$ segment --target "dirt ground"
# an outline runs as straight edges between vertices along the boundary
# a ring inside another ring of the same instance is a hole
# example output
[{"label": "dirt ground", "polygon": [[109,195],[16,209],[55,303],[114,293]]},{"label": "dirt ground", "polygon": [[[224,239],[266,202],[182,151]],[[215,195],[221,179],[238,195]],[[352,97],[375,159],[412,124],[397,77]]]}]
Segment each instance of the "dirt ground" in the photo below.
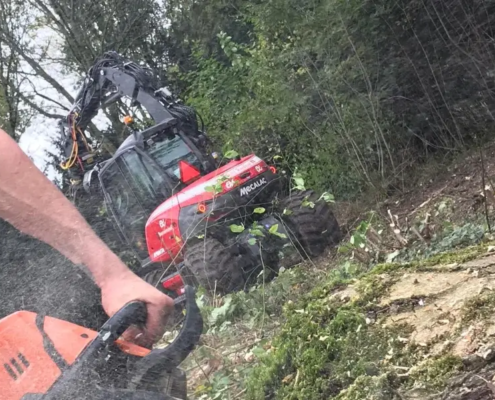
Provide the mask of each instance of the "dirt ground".
[{"label": "dirt ground", "polygon": [[408,181],[403,182],[404,190],[382,200],[372,196],[365,196],[366,201],[344,202],[336,203],[336,213],[340,222],[344,227],[349,228],[363,217],[364,213],[371,209],[375,210],[387,219],[388,210],[402,221],[413,219],[416,215],[429,209],[441,199],[446,200],[451,199],[455,204],[455,208],[452,210],[455,222],[462,222],[466,217],[478,215],[484,212],[484,196],[488,199],[488,208],[491,212],[495,206],[495,144],[491,144],[480,151],[474,150],[468,153],[460,155],[451,160],[443,162],[441,160],[433,161],[419,168]]}]

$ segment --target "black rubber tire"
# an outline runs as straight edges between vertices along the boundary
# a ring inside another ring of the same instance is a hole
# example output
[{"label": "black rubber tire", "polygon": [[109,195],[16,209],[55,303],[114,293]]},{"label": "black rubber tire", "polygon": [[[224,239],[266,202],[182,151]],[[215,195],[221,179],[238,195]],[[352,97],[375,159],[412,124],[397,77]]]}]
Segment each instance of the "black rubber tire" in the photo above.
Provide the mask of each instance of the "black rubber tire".
[{"label": "black rubber tire", "polygon": [[149,272],[142,277],[143,280],[155,287],[160,291],[173,299],[175,303],[174,310],[168,320],[166,326],[167,328],[174,327],[183,322],[184,318],[183,310],[185,309],[184,295],[179,296],[176,292],[164,289],[162,285],[158,285],[158,283],[161,278],[175,274],[175,272],[169,273],[164,274],[165,269],[161,267],[157,267],[156,269]]},{"label": "black rubber tire", "polygon": [[[342,233],[339,224],[327,202],[323,200],[318,201],[319,197],[314,191],[310,190],[294,192],[289,196],[281,201],[279,210],[283,220],[287,227],[296,246],[304,257],[316,257],[322,254],[328,246],[333,246],[339,243],[342,238]],[[314,207],[304,204],[305,200],[314,203]],[[284,214],[284,210],[289,210],[289,214]]]},{"label": "black rubber tire", "polygon": [[223,295],[243,288],[245,281],[243,269],[250,261],[249,257],[242,256],[235,247],[227,247],[217,240],[213,238],[205,238],[204,241],[194,243],[186,249],[186,253],[184,259],[185,266],[190,273],[194,275],[198,284],[202,286],[211,294],[216,293]]},{"label": "black rubber tire", "polygon": [[166,268],[160,266],[155,267],[157,268],[151,270],[142,276],[142,279],[153,286],[157,288],[157,289],[173,298],[178,297],[174,292],[165,290],[162,285],[158,284],[160,279],[164,277],[172,275],[176,273],[174,270],[168,271],[165,273]]}]

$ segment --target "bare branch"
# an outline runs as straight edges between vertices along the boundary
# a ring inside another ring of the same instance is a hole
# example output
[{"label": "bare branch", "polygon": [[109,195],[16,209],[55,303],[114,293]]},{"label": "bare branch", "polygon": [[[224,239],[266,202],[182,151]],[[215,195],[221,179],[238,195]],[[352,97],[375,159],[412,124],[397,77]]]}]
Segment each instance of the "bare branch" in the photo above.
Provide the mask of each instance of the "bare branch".
[{"label": "bare branch", "polygon": [[55,89],[72,103],[74,99],[64,87],[44,70],[40,63],[35,60],[31,57],[10,37],[0,30],[0,38],[2,39],[28,63],[33,69]]},{"label": "bare branch", "polygon": [[67,111],[70,111],[70,109],[66,106],[59,102],[37,91],[35,86],[29,79],[29,82],[31,86],[34,93],[38,96],[57,105],[63,109]]},{"label": "bare branch", "polygon": [[18,92],[18,95],[22,100],[24,102],[32,108],[38,112],[46,117],[55,119],[59,119],[64,118],[64,115],[51,113],[48,112],[33,102],[26,96],[25,96],[20,92]]}]

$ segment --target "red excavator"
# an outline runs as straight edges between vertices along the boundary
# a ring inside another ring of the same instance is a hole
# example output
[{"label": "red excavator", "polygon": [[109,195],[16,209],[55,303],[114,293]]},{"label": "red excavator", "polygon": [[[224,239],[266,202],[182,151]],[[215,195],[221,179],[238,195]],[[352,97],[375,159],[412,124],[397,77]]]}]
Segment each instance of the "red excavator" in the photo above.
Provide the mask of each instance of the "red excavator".
[{"label": "red excavator", "polygon": [[175,340],[167,348],[150,350],[118,339],[129,326],[143,324],[146,319],[146,306],[140,302],[133,302],[126,305],[107,321],[98,332],[90,330],[68,322],[26,311],[17,312],[0,320],[0,399],[5,400],[187,400],[187,385],[185,373],[178,367],[198,343],[203,327],[203,321],[195,300],[194,288],[185,286],[186,314],[181,330]]},{"label": "red excavator", "polygon": [[[277,270],[281,249],[293,245],[306,257],[317,257],[329,246],[337,244],[341,238],[341,231],[328,203],[311,190],[292,190],[285,196],[283,180],[274,167],[253,154],[242,157],[232,151],[222,155],[214,151],[195,110],[184,105],[160,84],[153,71],[129,60],[114,52],[107,52],[90,69],[69,116],[60,123],[62,143],[65,150],[65,158],[61,165],[72,185],[81,185],[89,192],[100,191],[122,237],[142,261],[140,275],[174,297],[182,295],[185,282],[193,287],[202,286],[211,292],[222,294],[244,288],[265,266]],[[129,135],[110,159],[99,159],[98,146],[94,146],[85,130],[96,112],[126,97],[137,112],[124,118]],[[144,124],[138,123],[138,115],[145,115]],[[166,271],[175,271],[171,276]]]}]

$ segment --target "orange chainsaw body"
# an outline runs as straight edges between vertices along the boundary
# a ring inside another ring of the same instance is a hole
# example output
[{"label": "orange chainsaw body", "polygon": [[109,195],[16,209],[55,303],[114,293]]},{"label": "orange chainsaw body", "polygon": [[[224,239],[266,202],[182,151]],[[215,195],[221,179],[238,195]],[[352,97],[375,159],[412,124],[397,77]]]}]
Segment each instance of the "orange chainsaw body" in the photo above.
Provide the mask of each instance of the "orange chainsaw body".
[{"label": "orange chainsaw body", "polygon": [[[2,400],[21,400],[24,395],[32,393],[46,393],[62,373],[55,362],[45,349],[43,333],[38,327],[36,323],[37,314],[29,311],[19,311],[0,320],[0,396]],[[68,365],[72,365],[82,351],[96,336],[97,332],[68,322],[47,316],[44,319],[43,330],[56,350]],[[123,352],[144,358],[150,351],[146,349],[120,340],[116,342]]]}]

